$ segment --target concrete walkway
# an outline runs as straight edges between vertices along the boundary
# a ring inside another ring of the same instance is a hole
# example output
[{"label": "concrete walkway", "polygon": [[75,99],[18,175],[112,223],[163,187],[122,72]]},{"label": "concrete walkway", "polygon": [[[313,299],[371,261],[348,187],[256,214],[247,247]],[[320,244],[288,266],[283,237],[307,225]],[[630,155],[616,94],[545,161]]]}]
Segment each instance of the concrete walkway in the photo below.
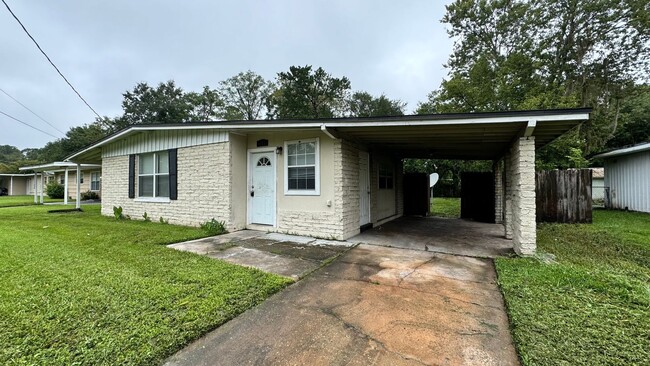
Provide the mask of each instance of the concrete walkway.
[{"label": "concrete walkway", "polygon": [[422,251],[366,245],[359,245],[344,254],[328,266],[319,269],[306,278],[275,295],[260,305],[203,337],[167,360],[167,365],[445,365],[518,365],[518,360],[512,341],[501,295],[496,285],[496,274],[491,260]]},{"label": "concrete walkway", "polygon": [[352,246],[353,242],[322,240],[309,237],[282,234],[251,230],[243,230],[227,234],[168,245],[169,248],[198,254],[240,265],[257,268],[263,271],[272,273],[298,280],[315,270]]}]

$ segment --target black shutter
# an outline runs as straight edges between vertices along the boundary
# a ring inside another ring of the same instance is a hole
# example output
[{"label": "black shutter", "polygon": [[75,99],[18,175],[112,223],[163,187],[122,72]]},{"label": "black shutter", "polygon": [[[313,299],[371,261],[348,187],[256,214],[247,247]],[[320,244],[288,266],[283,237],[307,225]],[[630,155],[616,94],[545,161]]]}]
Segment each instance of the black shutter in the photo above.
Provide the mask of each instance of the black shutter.
[{"label": "black shutter", "polygon": [[131,154],[130,156],[129,154],[129,161],[128,182],[128,197],[131,198],[135,198],[135,155]]},{"label": "black shutter", "polygon": [[169,165],[169,181],[170,197],[169,195],[170,200],[177,200],[177,149],[168,149]]}]

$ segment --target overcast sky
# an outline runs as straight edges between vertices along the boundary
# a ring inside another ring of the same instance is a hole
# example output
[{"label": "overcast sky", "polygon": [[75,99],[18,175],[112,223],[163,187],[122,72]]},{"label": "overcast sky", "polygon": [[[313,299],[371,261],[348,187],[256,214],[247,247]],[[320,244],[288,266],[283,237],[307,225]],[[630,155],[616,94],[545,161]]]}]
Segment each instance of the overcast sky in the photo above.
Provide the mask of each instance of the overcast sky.
[{"label": "overcast sky", "polygon": [[[151,85],[172,79],[185,90],[200,90],[205,84],[216,88],[219,81],[250,69],[269,79],[293,65],[319,65],[335,77],[348,76],[354,91],[363,90],[408,102],[407,111],[411,113],[430,91],[438,87],[446,72],[444,66],[453,45],[440,21],[444,13],[444,1],[345,0],[201,1],[122,0],[102,1],[63,0],[59,1],[6,0],[14,12],[70,81],[99,114],[112,117],[121,114],[122,93],[143,80]],[[0,87],[64,132],[71,127],[94,121],[94,115],[56,73],[4,7],[0,3]],[[0,115],[0,145],[9,144],[21,148],[40,147],[54,138]],[[62,135],[0,92],[0,110],[57,136]]]}]

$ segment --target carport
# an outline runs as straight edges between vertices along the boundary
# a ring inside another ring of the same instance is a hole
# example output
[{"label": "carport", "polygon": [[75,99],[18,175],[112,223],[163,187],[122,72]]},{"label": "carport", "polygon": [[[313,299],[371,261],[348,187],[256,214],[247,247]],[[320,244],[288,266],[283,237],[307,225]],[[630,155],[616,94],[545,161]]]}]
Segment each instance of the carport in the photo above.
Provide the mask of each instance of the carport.
[{"label": "carport", "polygon": [[[503,224],[502,237],[512,241],[511,247],[520,255],[534,254],[536,247],[535,197],[535,151],[589,119],[590,109],[543,110],[430,115],[331,120],[321,122],[321,130],[332,138],[341,141],[341,158],[343,162],[358,161],[359,175],[347,168],[348,179],[352,182],[349,190],[343,189],[349,196],[349,202],[357,201],[358,205],[350,204],[347,210],[358,210],[360,214],[360,226],[364,225],[365,210],[369,212],[369,223],[376,227],[403,216],[404,192],[401,160],[407,158],[456,159],[463,160],[489,160],[493,162],[494,182],[494,222]],[[381,169],[376,162],[386,158],[394,163],[395,195],[385,198],[373,182],[378,180],[380,189],[382,182]],[[395,209],[388,217],[376,217],[382,202],[394,205]],[[356,160],[360,151],[368,151],[370,156],[369,162],[365,163],[363,154]],[[447,224],[459,226],[456,230],[463,230],[462,226],[452,220]],[[409,225],[402,225],[402,231],[407,234]],[[370,170],[364,173],[365,164],[369,164]],[[431,234],[435,234],[436,228],[433,224]],[[350,195],[359,194],[358,200]],[[353,187],[358,182],[358,190]]]}]

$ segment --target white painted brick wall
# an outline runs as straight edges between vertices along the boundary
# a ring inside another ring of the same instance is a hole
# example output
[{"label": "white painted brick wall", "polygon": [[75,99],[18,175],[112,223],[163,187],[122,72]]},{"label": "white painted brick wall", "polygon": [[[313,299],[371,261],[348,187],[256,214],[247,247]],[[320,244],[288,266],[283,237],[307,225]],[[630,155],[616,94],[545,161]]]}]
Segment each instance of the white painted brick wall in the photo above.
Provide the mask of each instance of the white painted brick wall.
[{"label": "white painted brick wall", "polygon": [[[201,223],[214,218],[219,221],[224,221],[230,231],[242,229],[241,227],[234,227],[231,221],[231,169],[230,146],[227,142],[178,149],[178,199],[167,203],[140,202],[128,198],[128,156],[109,157],[103,158],[102,194],[102,214],[113,216],[113,206],[121,206],[124,214],[134,219],[141,219],[145,211],[154,220],[158,220],[160,216],[174,224],[197,226]],[[136,197],[138,191],[136,178]],[[136,158],[136,176],[138,171]]]},{"label": "white painted brick wall", "polygon": [[495,223],[499,224],[503,222],[504,184],[503,186],[503,160],[500,160],[494,163],[493,170],[495,181]]},{"label": "white painted brick wall", "polygon": [[536,233],[535,180],[535,150],[534,137],[518,139],[513,145],[510,152],[510,160],[509,175],[512,212],[511,217],[512,236],[515,251],[521,255],[531,255],[535,253],[536,247]]}]

